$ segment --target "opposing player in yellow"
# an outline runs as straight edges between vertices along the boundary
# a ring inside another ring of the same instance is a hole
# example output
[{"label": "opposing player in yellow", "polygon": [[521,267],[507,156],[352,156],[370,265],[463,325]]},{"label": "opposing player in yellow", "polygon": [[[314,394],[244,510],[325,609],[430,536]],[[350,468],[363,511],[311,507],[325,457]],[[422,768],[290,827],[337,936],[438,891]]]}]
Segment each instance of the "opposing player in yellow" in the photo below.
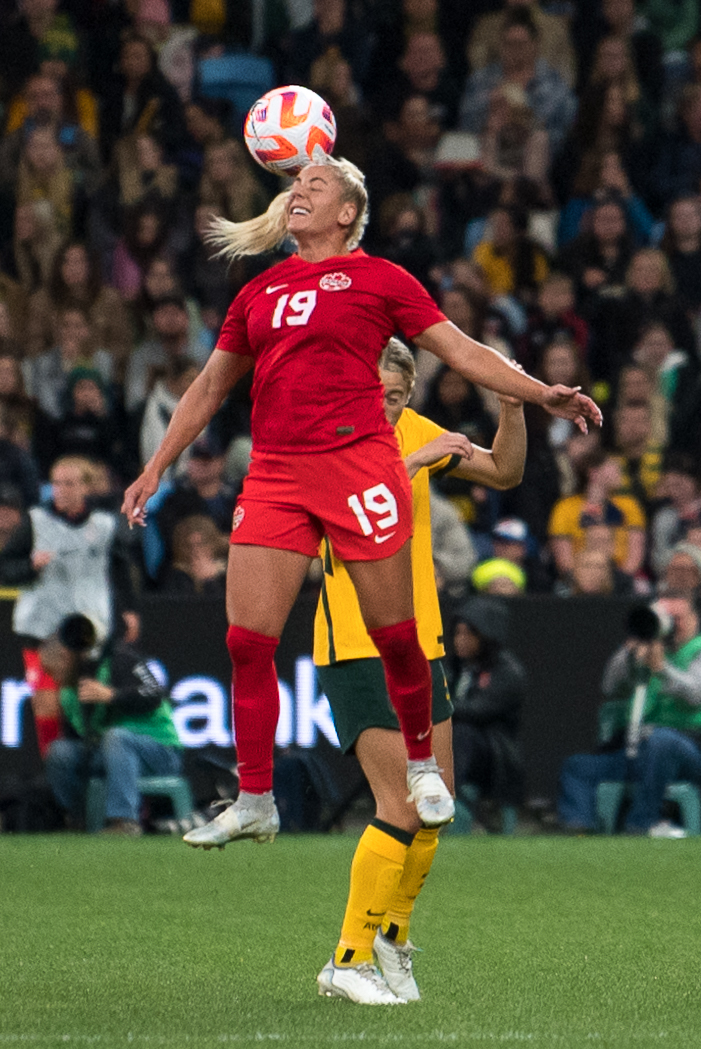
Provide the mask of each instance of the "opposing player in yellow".
[{"label": "opposing player in yellow", "polygon": [[[438,845],[438,829],[423,826],[407,797],[405,747],[387,693],[381,660],[365,628],[351,579],[325,539],[321,547],[324,564],[323,586],[315,618],[314,658],[320,683],[329,700],[342,750],[356,753],[376,800],[376,815],[360,839],[351,867],[350,891],[338,946],[318,978],[319,994],[347,998],[362,1004],[397,1004],[421,997],[413,975],[409,924],[414,903],[429,872]],[[451,706],[441,661],[444,652],[442,626],[432,558],[429,479],[448,472],[503,491],[520,483],[526,452],[526,432],[521,402],[501,397],[499,426],[491,451],[472,446],[462,434],[450,433],[407,407],[415,380],[414,356],[398,339],[391,339],[379,360],[386,416],[393,426],[412,483],[413,515],[412,563],[415,611],[420,642],[431,666],[433,682],[433,748],[447,785],[453,792]],[[374,953],[382,972],[372,963]]]}]

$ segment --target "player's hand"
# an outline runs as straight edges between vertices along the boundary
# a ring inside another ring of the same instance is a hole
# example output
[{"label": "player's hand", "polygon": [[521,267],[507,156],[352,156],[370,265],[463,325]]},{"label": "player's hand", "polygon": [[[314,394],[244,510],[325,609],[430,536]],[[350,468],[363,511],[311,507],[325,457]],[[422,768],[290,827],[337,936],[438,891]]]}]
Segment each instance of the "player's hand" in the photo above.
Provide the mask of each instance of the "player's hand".
[{"label": "player's hand", "polygon": [[145,527],[146,515],[145,505],[149,498],[157,491],[160,481],[158,474],[152,470],[146,470],[126,490],[121,510],[126,516],[130,529],[135,524]]},{"label": "player's hand", "polygon": [[33,569],[37,572],[48,566],[48,564],[52,561],[54,556],[51,552],[43,551],[37,551],[31,554],[31,562]]},{"label": "player's hand", "polygon": [[559,384],[546,388],[543,406],[550,414],[574,421],[583,434],[588,432],[587,419],[601,427],[603,419],[601,411],[592,399],[581,393],[581,387],[573,388]]},{"label": "player's hand", "polygon": [[466,436],[460,433],[446,431],[414,453],[412,457],[423,466],[430,466],[447,456],[458,455],[462,458],[471,459],[474,454],[472,444]]}]

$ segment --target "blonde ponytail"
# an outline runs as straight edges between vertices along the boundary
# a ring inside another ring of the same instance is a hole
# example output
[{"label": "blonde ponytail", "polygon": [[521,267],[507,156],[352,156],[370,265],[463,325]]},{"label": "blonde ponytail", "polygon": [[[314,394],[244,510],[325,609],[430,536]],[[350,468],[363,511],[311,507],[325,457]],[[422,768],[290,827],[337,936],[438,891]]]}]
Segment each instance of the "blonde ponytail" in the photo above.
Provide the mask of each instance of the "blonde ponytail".
[{"label": "blonde ponytail", "polygon": [[[221,217],[213,218],[205,237],[206,241],[219,249],[215,257],[232,260],[242,256],[264,254],[278,246],[287,236],[287,219],[286,206],[291,190],[286,190],[275,197],[264,214],[243,222],[232,222]],[[358,246],[368,221],[368,199],[363,172],[348,160],[326,157],[322,163],[331,167],[342,186],[342,199],[356,204],[356,215],[347,232],[347,246],[351,250]]]},{"label": "blonde ponytail", "polygon": [[213,218],[205,236],[206,241],[219,249],[215,257],[233,260],[242,256],[263,254],[271,251],[284,240],[287,234],[287,224],[286,205],[290,190],[277,194],[265,213],[252,219],[240,222],[232,222],[220,217]]}]

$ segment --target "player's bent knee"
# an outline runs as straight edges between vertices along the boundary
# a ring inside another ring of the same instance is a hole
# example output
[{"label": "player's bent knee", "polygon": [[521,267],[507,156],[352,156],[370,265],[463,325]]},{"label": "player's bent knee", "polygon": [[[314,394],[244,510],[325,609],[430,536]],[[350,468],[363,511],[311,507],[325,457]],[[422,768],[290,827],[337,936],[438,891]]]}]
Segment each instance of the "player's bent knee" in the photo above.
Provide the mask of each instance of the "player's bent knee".
[{"label": "player's bent knee", "polygon": [[272,660],[278,642],[277,638],[257,633],[241,626],[231,625],[228,629],[226,639],[227,646],[233,665],[239,667]]}]

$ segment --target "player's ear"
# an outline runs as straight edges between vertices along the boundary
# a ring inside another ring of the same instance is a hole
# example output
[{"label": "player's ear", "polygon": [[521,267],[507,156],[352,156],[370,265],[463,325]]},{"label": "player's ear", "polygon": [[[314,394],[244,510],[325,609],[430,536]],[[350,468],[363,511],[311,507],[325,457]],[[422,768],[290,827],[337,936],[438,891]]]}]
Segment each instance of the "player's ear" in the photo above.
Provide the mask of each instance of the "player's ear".
[{"label": "player's ear", "polygon": [[358,211],[357,205],[351,201],[346,201],[341,207],[338,218],[339,224],[344,227],[350,227],[356,218]]}]

